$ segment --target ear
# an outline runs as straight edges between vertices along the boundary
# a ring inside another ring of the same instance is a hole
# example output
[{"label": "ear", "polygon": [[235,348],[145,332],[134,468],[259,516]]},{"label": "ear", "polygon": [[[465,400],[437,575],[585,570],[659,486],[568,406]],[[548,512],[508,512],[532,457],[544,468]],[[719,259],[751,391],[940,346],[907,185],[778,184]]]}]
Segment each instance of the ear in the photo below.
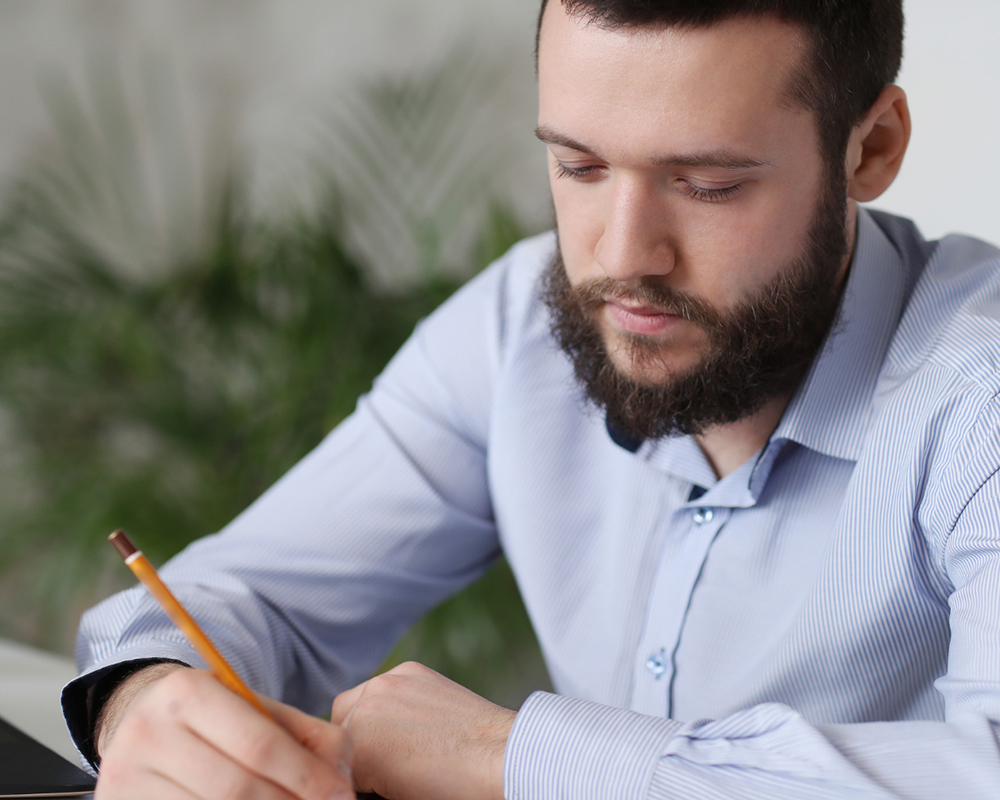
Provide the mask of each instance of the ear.
[{"label": "ear", "polygon": [[892,184],[902,164],[911,133],[911,121],[905,92],[895,84],[885,88],[862,122],[854,128],[848,145],[847,156],[848,197],[859,202],[866,202],[876,199]]}]

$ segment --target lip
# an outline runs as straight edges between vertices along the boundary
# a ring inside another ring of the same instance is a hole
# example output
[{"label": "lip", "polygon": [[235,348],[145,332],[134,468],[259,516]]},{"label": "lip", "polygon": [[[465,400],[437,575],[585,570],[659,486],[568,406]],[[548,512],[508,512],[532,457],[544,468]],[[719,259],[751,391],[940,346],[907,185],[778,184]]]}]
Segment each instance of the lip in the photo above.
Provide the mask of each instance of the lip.
[{"label": "lip", "polygon": [[636,306],[624,304],[620,301],[608,299],[605,304],[613,325],[623,332],[636,335],[654,336],[665,332],[683,320],[681,317],[669,314],[653,307],[640,305]]}]

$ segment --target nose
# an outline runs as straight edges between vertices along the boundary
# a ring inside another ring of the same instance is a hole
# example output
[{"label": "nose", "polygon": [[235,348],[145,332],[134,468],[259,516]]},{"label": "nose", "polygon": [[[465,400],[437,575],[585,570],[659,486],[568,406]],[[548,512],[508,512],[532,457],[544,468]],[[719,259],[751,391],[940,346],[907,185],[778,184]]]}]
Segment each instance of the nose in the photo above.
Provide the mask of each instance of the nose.
[{"label": "nose", "polygon": [[607,277],[624,282],[633,281],[646,276],[665,275],[673,270],[675,263],[675,250],[671,240],[667,215],[656,185],[649,181],[618,174],[613,180],[606,209],[604,231],[595,248],[595,259]]}]

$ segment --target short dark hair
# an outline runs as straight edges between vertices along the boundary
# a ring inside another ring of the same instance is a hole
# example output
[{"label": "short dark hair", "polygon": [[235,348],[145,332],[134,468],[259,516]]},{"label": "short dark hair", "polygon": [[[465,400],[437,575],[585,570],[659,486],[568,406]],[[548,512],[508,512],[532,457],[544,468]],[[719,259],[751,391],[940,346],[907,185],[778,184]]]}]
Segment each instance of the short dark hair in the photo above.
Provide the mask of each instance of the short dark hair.
[{"label": "short dark hair", "polygon": [[[595,24],[611,29],[648,26],[707,27],[733,17],[776,18],[802,27],[808,35],[811,51],[808,61],[789,87],[792,99],[815,114],[824,156],[829,160],[842,159],[852,130],[863,118],[886,86],[894,81],[902,60],[904,26],[902,0],[555,0],[562,3],[568,14],[587,17]],[[538,34],[548,0],[542,0],[538,23]]]}]

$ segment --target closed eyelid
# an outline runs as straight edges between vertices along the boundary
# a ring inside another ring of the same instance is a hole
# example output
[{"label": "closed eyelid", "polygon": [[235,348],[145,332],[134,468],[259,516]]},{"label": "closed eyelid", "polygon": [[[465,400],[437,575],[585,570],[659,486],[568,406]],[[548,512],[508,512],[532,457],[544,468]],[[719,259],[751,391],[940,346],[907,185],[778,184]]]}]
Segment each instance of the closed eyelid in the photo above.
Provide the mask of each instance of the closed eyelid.
[{"label": "closed eyelid", "polygon": [[732,199],[738,196],[744,189],[745,184],[739,182],[729,185],[711,188],[702,187],[692,183],[688,183],[684,193],[688,196],[698,200],[713,202],[721,202]]}]

